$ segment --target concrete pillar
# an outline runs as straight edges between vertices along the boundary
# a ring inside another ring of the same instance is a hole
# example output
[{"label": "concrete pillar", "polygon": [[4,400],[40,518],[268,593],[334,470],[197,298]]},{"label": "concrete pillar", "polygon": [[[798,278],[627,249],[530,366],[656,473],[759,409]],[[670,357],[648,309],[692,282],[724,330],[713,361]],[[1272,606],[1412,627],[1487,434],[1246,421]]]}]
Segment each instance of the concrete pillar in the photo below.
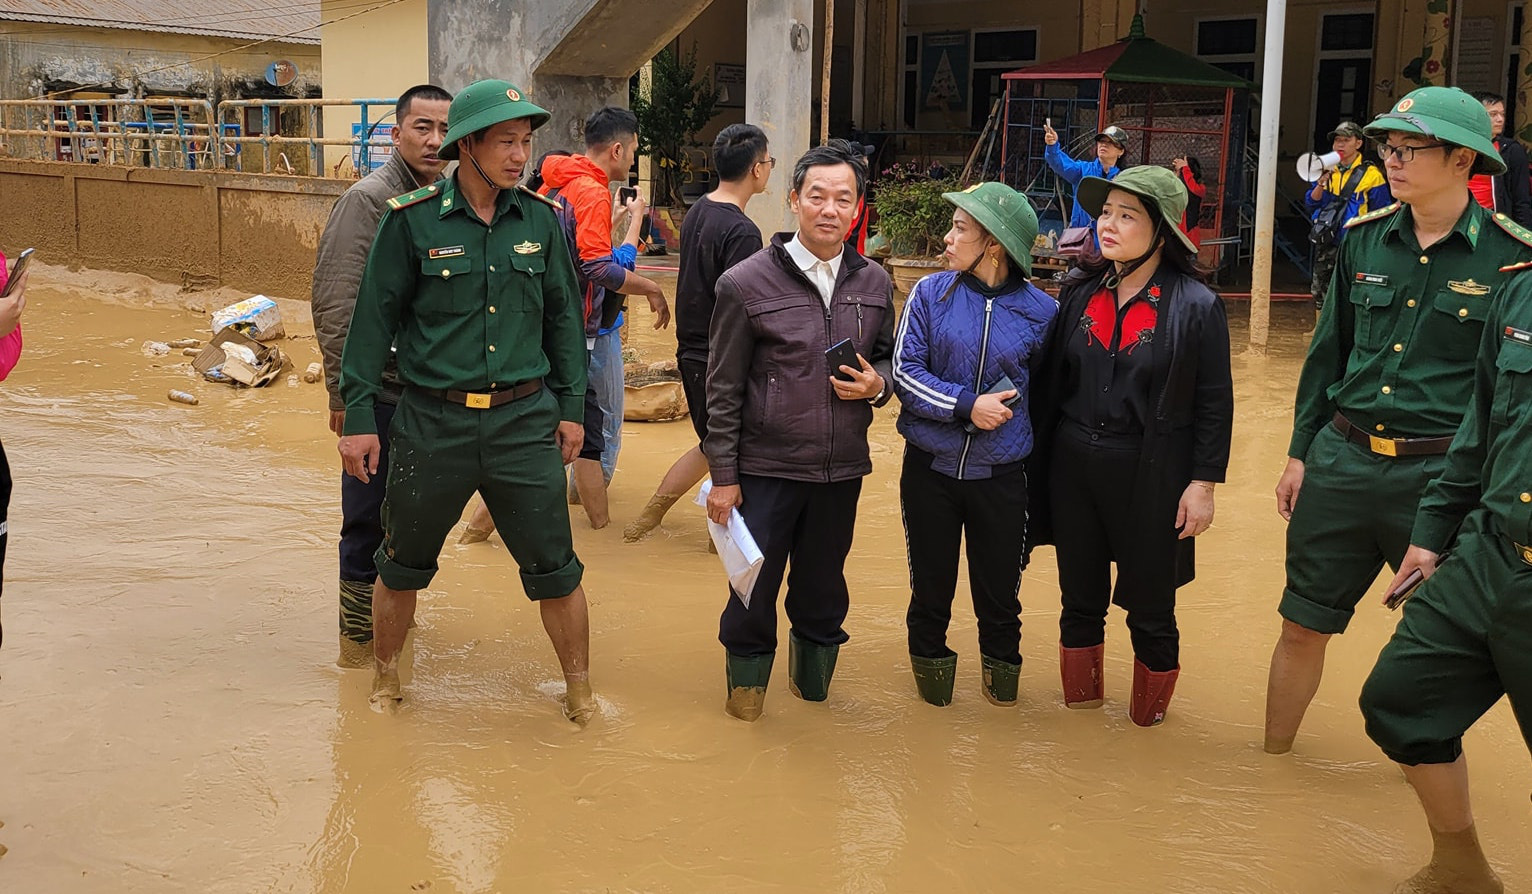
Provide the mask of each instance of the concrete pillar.
[{"label": "concrete pillar", "polygon": [[1278,159],[1278,144],[1281,116],[1281,90],[1275,88],[1282,83],[1283,57],[1287,11],[1286,0],[1267,0],[1262,86],[1261,121],[1259,132],[1259,160],[1257,176],[1257,200],[1254,242],[1249,337],[1249,352],[1258,356],[1266,353],[1269,330],[1272,268],[1275,232],[1276,186]]},{"label": "concrete pillar", "polygon": [[748,212],[768,239],[775,232],[795,229],[787,202],[793,164],[811,145],[812,84],[814,73],[813,37],[815,21],[813,0],[747,0],[747,58],[745,119],[763,129],[770,142],[771,154],[778,159],[765,193],[750,202]]},{"label": "concrete pillar", "polygon": [[1423,44],[1421,80],[1423,85],[1448,85],[1452,61],[1450,57],[1452,51],[1456,0],[1438,0],[1427,5]]},{"label": "concrete pillar", "polygon": [[[430,80],[456,93],[469,84],[485,78],[500,78],[514,83],[529,99],[551,112],[551,121],[537,132],[535,152],[559,148],[577,152],[583,151],[583,121],[590,113],[605,105],[628,105],[627,78],[579,77],[534,74],[536,64],[545,48],[563,36],[570,24],[559,19],[550,24],[533,18],[545,5],[512,3],[462,3],[451,0],[429,0],[427,20]],[[635,71],[642,63],[641,59],[632,66]]]}]

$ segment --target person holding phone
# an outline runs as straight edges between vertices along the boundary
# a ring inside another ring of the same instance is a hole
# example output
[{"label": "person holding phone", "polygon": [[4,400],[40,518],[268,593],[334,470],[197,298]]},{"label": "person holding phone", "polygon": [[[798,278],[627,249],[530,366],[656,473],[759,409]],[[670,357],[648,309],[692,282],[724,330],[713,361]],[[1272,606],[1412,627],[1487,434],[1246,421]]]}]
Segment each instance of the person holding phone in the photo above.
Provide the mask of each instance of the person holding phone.
[{"label": "person holding phone", "polygon": [[[862,479],[872,470],[867,435],[874,409],[889,400],[894,314],[890,276],[844,243],[867,179],[861,151],[844,141],[833,140],[802,155],[793,169],[789,201],[797,222],[797,233],[776,233],[769,246],[734,265],[716,281],[706,377],[708,428],[703,447],[713,479],[706,509],[710,520],[725,524],[736,506],[765,557],[748,604],[731,592],[721,617],[719,639],[726,651],[727,714],[749,722],[760,718],[777,646],[777,596],[786,577],[785,607],[791,623],[787,669],[792,693],[809,702],[826,700],[840,645],[849,639],[843,627],[850,602],[843,568],[852,543]],[[851,339],[855,363],[829,367],[825,354],[843,339]]]},{"label": "person holding phone", "polygon": [[936,706],[952,702],[958,656],[945,642],[957,580],[960,543],[966,536],[970,590],[978,623],[984,697],[994,705],[1015,705],[1021,664],[1019,589],[1027,536],[1027,459],[1034,444],[1027,397],[1046,333],[1057,307],[1053,299],[1030,283],[1032,245],[1039,229],[1036,214],[1027,198],[1004,184],[991,182],[943,195],[953,205],[952,224],[944,240],[947,271],[924,277],[910,292],[895,337],[894,388],[902,407],[897,426],[907,443],[899,486],[911,582],[911,597],[906,617],[911,665],[920,697]]},{"label": "person holding phone", "polygon": [[1051,496],[1047,535],[1056,548],[1062,603],[1060,622],[1061,673],[1066,707],[1093,708],[1103,705],[1105,621],[1111,603],[1125,609],[1135,660],[1129,718],[1140,727],[1162,722],[1179,676],[1179,634],[1175,619],[1176,590],[1193,579],[1194,540],[1213,524],[1215,485],[1223,481],[1230,456],[1233,400],[1228,327],[1223,302],[1203,281],[1192,242],[1178,227],[1188,200],[1181,178],[1164,167],[1144,165],[1125,171],[1112,181],[1090,177],[1080,183],[1080,203],[1096,217],[1103,259],[1072,271],[1063,285],[1040,379],[1038,441],[1048,450],[1032,476]]},{"label": "person holding phone", "polygon": [[[584,126],[585,152],[580,155],[546,158],[541,166],[542,194],[566,198],[574,210],[579,265],[585,280],[597,289],[596,305],[601,312],[592,314],[585,327],[590,377],[603,417],[601,460],[575,459],[570,492],[571,501],[582,504],[592,528],[600,529],[610,523],[606,489],[615,472],[621,441],[624,389],[621,337],[625,294],[645,295],[655,316],[654,329],[668,327],[672,311],[659,284],[635,272],[640,231],[647,216],[648,204],[634,193],[631,197],[614,199],[609,187],[613,182],[626,185],[638,146],[638,119],[629,109],[604,107],[589,115]],[[631,216],[624,240],[614,248],[611,241],[615,216],[625,209]]]},{"label": "person holding phone", "polygon": [[[26,304],[26,285],[29,274],[25,267],[33,250],[27,249],[18,260],[15,270],[8,270],[5,254],[0,251],[0,381],[5,380],[18,363],[23,346],[21,320]],[[0,443],[0,595],[3,595],[3,569],[8,537],[8,511],[12,488],[12,480],[9,463],[3,445]],[[3,644],[3,624],[0,624],[0,644]]]}]

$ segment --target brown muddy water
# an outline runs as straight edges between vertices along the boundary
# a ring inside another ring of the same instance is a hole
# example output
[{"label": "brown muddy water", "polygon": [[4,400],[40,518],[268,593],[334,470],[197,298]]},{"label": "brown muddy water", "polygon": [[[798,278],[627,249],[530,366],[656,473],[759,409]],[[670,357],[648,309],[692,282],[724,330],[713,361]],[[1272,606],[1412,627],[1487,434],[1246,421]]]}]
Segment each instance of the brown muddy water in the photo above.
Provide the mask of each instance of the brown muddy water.
[{"label": "brown muddy water", "polygon": [[[1203,539],[1199,579],[1180,594],[1184,671],[1166,724],[1139,730],[1125,716],[1132,661],[1119,613],[1109,629],[1108,704],[1099,712],[1065,711],[1058,690],[1056,573],[1046,549],[1023,580],[1025,666],[1019,708],[993,708],[981,698],[973,615],[960,594],[951,641],[962,654],[957,701],[941,710],[917,700],[903,647],[907,578],[895,483],[900,449],[892,408],[879,412],[852,560],[850,633],[827,704],[793,699],[779,660],[763,720],[751,726],[726,717],[717,617],[727,595],[700,509],[683,502],[649,541],[624,545],[620,533],[691,436],[688,424],[628,424],[608,530],[575,529],[592,606],[592,677],[605,714],[582,732],[559,716],[559,668],[501,542],[447,548],[440,577],[422,597],[404,711],[391,718],[368,710],[369,674],[334,667],[339,467],[319,385],[237,392],[192,379],[183,357],[145,358],[141,342],[198,334],[207,317],[100,277],[44,268],[32,280],[24,362],[0,391],[0,431],[16,474],[0,677],[0,888],[9,894],[180,892],[422,892],[1385,892],[1426,858],[1428,837],[1410,789],[1363,734],[1355,696],[1396,617],[1372,606],[1332,648],[1329,671],[1294,755],[1272,758],[1259,748],[1267,661],[1277,629],[1283,534],[1271,493],[1283,459],[1307,313],[1279,306],[1271,357],[1236,359],[1238,418],[1230,484],[1219,489],[1216,525]],[[1532,764],[1503,702],[1467,736],[1480,831],[1509,891],[1532,890]],[[299,371],[318,354],[311,336],[285,342]],[[638,330],[633,339],[648,359],[666,355],[666,340]],[[196,392],[200,407],[167,403],[167,388]],[[1244,344],[1244,306],[1235,305],[1235,345]]]}]

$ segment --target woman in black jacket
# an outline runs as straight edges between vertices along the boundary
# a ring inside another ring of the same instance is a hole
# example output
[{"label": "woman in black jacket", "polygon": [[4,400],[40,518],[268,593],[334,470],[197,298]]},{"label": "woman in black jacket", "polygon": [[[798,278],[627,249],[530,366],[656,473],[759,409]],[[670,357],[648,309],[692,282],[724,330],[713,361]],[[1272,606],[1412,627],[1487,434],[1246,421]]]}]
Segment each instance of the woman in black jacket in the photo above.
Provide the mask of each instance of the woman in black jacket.
[{"label": "woman in black jacket", "polygon": [[[1049,505],[1038,513],[1056,550],[1062,596],[1061,669],[1066,706],[1087,709],[1102,705],[1105,620],[1110,602],[1125,609],[1136,660],[1130,717],[1142,727],[1162,721],[1179,673],[1179,636],[1174,616],[1175,590],[1193,578],[1193,538],[1212,524],[1214,486],[1224,480],[1229,454],[1233,410],[1228,331],[1223,303],[1200,279],[1192,243],[1177,226],[1187,205],[1187,190],[1176,175],[1163,167],[1143,166],[1125,171],[1112,181],[1089,177],[1079,185],[1079,199],[1096,218],[1103,260],[1072,271],[1061,292],[1059,312],[1050,331],[1035,411],[1038,444],[1048,450],[1034,454],[1034,479],[1042,479]],[[1112,585],[1111,564],[1117,564],[1116,586]]]}]

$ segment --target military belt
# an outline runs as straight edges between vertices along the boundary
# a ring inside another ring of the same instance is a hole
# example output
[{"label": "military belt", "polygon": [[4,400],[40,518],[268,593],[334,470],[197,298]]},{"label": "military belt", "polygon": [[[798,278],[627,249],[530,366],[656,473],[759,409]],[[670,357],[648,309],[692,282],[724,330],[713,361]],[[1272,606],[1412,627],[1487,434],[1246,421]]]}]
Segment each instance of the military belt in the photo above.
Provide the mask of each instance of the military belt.
[{"label": "military belt", "polygon": [[452,403],[475,409],[488,409],[536,394],[543,389],[543,381],[540,377],[504,388],[475,392],[435,389],[411,386],[411,390]]},{"label": "military belt", "polygon": [[1452,441],[1452,437],[1410,438],[1385,438],[1369,434],[1360,427],[1353,424],[1338,411],[1331,422],[1346,440],[1367,448],[1374,454],[1394,458],[1416,456],[1441,455],[1446,453]]}]

